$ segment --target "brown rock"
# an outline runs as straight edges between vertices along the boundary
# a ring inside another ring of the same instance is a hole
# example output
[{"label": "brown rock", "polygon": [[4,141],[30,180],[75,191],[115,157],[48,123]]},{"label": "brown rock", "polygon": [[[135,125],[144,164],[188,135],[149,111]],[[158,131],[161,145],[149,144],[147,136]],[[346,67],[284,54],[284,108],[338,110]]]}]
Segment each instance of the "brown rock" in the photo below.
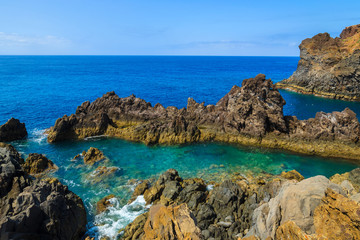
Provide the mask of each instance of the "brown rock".
[{"label": "brown rock", "polygon": [[166,207],[162,205],[155,205],[150,208],[148,218],[144,226],[144,235],[141,239],[164,239],[164,237],[169,240],[173,239],[173,240],[177,239],[181,240],[190,239],[194,240],[198,239],[202,239],[201,233],[200,229],[196,225],[196,220],[190,211],[185,204],[182,204],[178,206],[173,205]]},{"label": "brown rock", "polygon": [[278,240],[317,240],[319,239],[314,236],[313,237],[304,233],[293,221],[289,221],[287,222],[286,222],[277,228],[276,232],[276,236],[275,239]]},{"label": "brown rock", "polygon": [[85,164],[93,165],[98,162],[105,159],[106,158],[103,153],[103,152],[96,148],[92,147],[90,147],[86,153],[85,150],[82,154],[83,158]]},{"label": "brown rock", "polygon": [[31,153],[26,160],[23,166],[23,167],[25,171],[26,172],[31,175],[37,175],[48,171],[57,170],[58,168],[53,162],[44,155],[36,153]]},{"label": "brown rock", "polygon": [[287,172],[283,172],[281,173],[281,177],[282,177],[289,180],[293,180],[302,181],[304,178],[300,173],[295,170],[292,170]]},{"label": "brown rock", "polygon": [[26,132],[25,123],[19,123],[21,122],[17,119],[12,118],[9,120],[4,124],[0,126],[0,142],[3,141],[7,141],[5,142],[11,141],[24,139],[27,135],[27,130]]},{"label": "brown rock", "polygon": [[354,25],[344,29],[339,38],[333,38],[327,33],[322,33],[308,39],[303,40],[299,47],[300,49],[300,59],[297,69],[291,77],[276,84],[277,88],[284,88],[308,94],[312,94],[324,97],[360,101],[360,89],[359,85],[360,79],[358,74],[360,67],[359,61],[360,53],[360,25]]},{"label": "brown rock", "polygon": [[113,205],[109,200],[116,197],[114,196],[116,195],[111,194],[98,201],[96,206],[97,212],[98,214],[105,211],[107,208],[113,206]]},{"label": "brown rock", "polygon": [[314,224],[316,229],[316,233],[320,236],[324,236],[330,239],[344,240],[353,239],[360,239],[360,205],[354,201],[341,195],[336,193],[330,189],[328,189],[325,194],[325,196],[322,200],[322,204],[316,208],[314,216]]}]

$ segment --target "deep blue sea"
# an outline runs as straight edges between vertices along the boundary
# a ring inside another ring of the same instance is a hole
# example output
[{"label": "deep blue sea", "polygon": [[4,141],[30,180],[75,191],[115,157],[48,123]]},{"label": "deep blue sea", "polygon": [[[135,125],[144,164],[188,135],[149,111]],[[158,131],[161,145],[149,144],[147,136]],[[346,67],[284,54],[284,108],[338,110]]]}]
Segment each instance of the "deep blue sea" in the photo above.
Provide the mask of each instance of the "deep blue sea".
[{"label": "deep blue sea", "polygon": [[[0,125],[12,117],[18,118],[25,123],[29,133],[28,140],[13,142],[14,146],[25,155],[34,152],[45,154],[59,166],[59,170],[54,174],[73,191],[83,198],[87,208],[89,219],[89,232],[98,238],[105,236],[115,238],[119,230],[146,209],[143,199],[139,198],[133,205],[126,205],[137,180],[153,177],[170,168],[176,168],[183,177],[202,177],[207,180],[218,180],[234,172],[246,174],[256,174],[264,172],[278,174],[284,171],[295,169],[306,177],[322,174],[329,177],[334,174],[349,171],[359,166],[358,163],[341,160],[299,155],[287,152],[213,143],[207,143],[166,147],[162,146],[148,147],[142,144],[107,138],[91,138],[84,141],[48,144],[43,131],[53,125],[57,118],[74,113],[78,105],[87,100],[92,101],[109,91],[115,91],[121,98],[133,94],[150,102],[154,105],[158,102],[165,106],[186,107],[188,97],[193,97],[196,101],[214,104],[230,90],[233,85],[240,85],[243,79],[250,78],[262,73],[276,82],[289,77],[296,69],[299,58],[295,57],[215,57],[169,56],[0,56],[0,81],[1,85],[0,104]],[[285,115],[295,115],[300,119],[313,118],[318,111],[340,111],[348,106],[360,116],[360,103],[334,100],[299,94],[280,90],[287,103],[284,108]],[[92,146],[99,148],[110,159],[102,165],[122,167],[123,171],[120,175],[95,184],[90,176],[96,167],[85,166],[79,162],[70,161],[74,156]],[[115,194],[114,207],[104,214],[96,215],[94,208],[96,201],[111,193]]]}]

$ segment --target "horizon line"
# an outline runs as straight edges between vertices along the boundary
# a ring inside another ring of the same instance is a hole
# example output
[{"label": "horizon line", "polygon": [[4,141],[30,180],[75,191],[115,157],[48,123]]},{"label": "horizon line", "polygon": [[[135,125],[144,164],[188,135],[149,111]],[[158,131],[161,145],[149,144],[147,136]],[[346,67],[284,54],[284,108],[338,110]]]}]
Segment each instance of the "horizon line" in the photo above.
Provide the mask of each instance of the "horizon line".
[{"label": "horizon line", "polygon": [[7,56],[144,56],[161,57],[166,56],[187,57],[298,57],[300,56],[286,55],[175,55],[171,55],[163,54],[165,55],[141,54],[137,54],[131,55],[127,54],[121,55],[123,54],[0,54],[0,57]]}]

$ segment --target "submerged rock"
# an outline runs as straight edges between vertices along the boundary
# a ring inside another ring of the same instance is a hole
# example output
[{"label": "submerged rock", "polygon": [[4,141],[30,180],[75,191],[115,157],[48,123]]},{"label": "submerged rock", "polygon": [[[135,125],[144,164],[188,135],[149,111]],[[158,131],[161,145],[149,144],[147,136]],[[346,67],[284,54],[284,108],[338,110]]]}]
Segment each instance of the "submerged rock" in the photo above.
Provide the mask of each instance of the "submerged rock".
[{"label": "submerged rock", "polygon": [[25,172],[26,172],[31,175],[37,175],[48,171],[57,170],[58,168],[53,162],[44,155],[36,153],[30,153],[23,166]]},{"label": "submerged rock", "polygon": [[303,93],[316,95],[331,98],[360,101],[360,76],[359,72],[360,68],[360,25],[354,25],[344,29],[339,38],[333,38],[327,33],[321,33],[311,38],[303,40],[299,47],[300,49],[300,60],[297,69],[290,78],[282,81],[275,85],[279,88],[284,88]]},{"label": "submerged rock", "polygon": [[24,139],[27,135],[27,131],[24,123],[19,123],[21,122],[17,119],[11,118],[4,124],[0,126],[0,142],[3,141],[7,142],[11,141]]},{"label": "submerged rock", "polygon": [[99,166],[86,178],[91,181],[92,184],[95,184],[101,182],[106,178],[110,178],[121,173],[122,169],[117,167],[111,167]]},{"label": "submerged rock", "polygon": [[27,175],[22,168],[23,159],[20,158],[20,154],[11,146],[2,144],[0,147],[0,233],[1,239],[80,239],[86,231],[86,212],[82,200],[65,186],[55,179],[33,180]]},{"label": "submerged rock", "polygon": [[293,116],[283,116],[284,100],[270,79],[266,79],[265,75],[260,74],[255,77],[243,80],[241,87],[235,86],[215,105],[206,105],[189,98],[187,108],[179,109],[172,107],[165,108],[158,103],[153,107],[147,102],[132,95],[125,98],[118,97],[114,92],[110,92],[92,102],[85,102],[78,107],[75,114],[58,119],[55,124],[48,132],[48,142],[55,142],[73,139],[82,139],[86,137],[103,135],[117,137],[128,140],[143,142],[147,144],[179,144],[206,141],[216,141],[289,150],[307,154],[329,157],[342,157],[360,160],[360,126],[355,113],[348,108],[341,112],[325,113],[321,112],[316,114],[315,118],[304,120],[299,120]]}]

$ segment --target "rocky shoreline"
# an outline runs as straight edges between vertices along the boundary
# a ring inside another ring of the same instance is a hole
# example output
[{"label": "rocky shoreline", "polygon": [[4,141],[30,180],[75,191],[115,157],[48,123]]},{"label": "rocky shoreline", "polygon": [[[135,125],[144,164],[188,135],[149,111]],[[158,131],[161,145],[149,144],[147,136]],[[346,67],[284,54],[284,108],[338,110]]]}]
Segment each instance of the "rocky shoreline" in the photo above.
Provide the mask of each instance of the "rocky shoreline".
[{"label": "rocky shoreline", "polygon": [[[25,162],[15,148],[10,145],[4,143],[0,143],[0,240],[17,239],[25,239],[32,240],[36,239],[47,240],[47,239],[70,240],[81,239],[85,233],[87,221],[85,208],[82,200],[56,179],[52,178],[33,178],[41,172],[48,170],[49,167],[54,167],[51,161],[39,154],[32,154]],[[27,173],[36,174],[33,176]]]},{"label": "rocky shoreline", "polygon": [[285,89],[306,94],[310,94],[323,97],[330,98],[354,101],[360,101],[360,77],[359,73],[360,67],[360,25],[355,25],[344,28],[339,38],[333,38],[327,33],[322,33],[308,39],[303,40],[299,47],[300,51],[300,60],[297,69],[290,78],[284,80],[276,84],[276,88]]},{"label": "rocky shoreline", "polygon": [[[182,179],[176,170],[171,169],[162,174],[157,181],[146,180],[137,186],[131,200],[142,194],[147,204],[151,204],[149,211],[139,216],[130,224],[119,232],[122,239],[207,239],[211,240],[230,239],[244,240],[307,239],[358,239],[360,235],[360,195],[359,191],[360,181],[360,168],[347,173],[333,176],[330,180],[323,176],[317,176],[305,179],[295,170],[279,175],[255,178],[236,175],[230,179],[216,184],[211,188],[201,179],[197,178],[189,179]],[[101,204],[110,197],[106,197]]]},{"label": "rocky shoreline", "polygon": [[286,103],[270,79],[266,79],[264,74],[260,74],[254,78],[245,79],[241,87],[235,86],[215,105],[206,105],[189,98],[187,108],[178,109],[174,107],[164,108],[161,104],[157,104],[153,107],[147,102],[133,95],[125,98],[120,98],[113,92],[109,92],[91,103],[87,101],[77,108],[76,113],[58,119],[53,127],[48,130],[48,139],[50,143],[68,140],[77,140],[92,136],[98,136],[102,135],[140,142],[150,145],[157,144],[180,144],[198,142],[214,141],[287,150],[304,154],[360,160],[360,125],[355,113],[347,108],[343,111],[330,113],[318,112],[314,118],[299,121],[295,116],[284,116],[283,107]]}]

